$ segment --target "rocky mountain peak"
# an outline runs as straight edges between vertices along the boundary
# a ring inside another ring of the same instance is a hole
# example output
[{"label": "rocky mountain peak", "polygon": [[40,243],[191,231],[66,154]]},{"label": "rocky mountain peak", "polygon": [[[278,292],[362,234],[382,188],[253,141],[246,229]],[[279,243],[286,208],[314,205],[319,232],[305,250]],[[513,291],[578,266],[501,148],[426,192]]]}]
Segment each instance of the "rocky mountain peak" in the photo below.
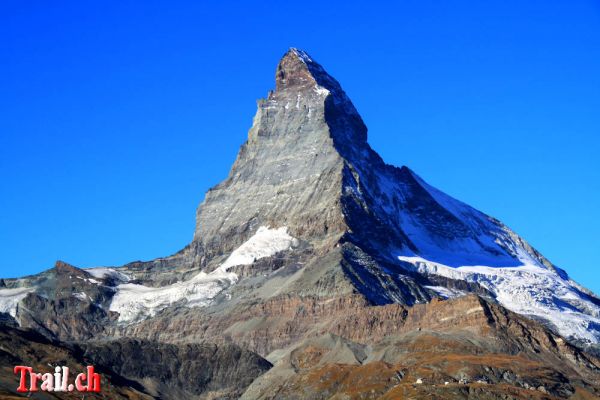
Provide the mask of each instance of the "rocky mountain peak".
[{"label": "rocky mountain peak", "polygon": [[284,55],[277,66],[276,75],[276,91],[290,90],[319,89],[323,92],[326,90],[341,100],[349,100],[342,89],[340,84],[317,62],[306,52],[302,50],[294,48],[290,48]]},{"label": "rocky mountain peak", "polygon": [[231,250],[245,240],[261,226],[287,226],[295,237],[311,239],[325,235],[341,236],[346,229],[340,205],[344,165],[347,160],[360,158],[362,153],[369,152],[366,127],[352,103],[337,81],[327,73],[323,67],[304,51],[292,48],[281,59],[276,70],[275,83],[276,89],[259,101],[256,114],[246,142],[242,146],[227,179],[210,190],[197,212],[197,227],[194,240],[206,254],[223,253]]},{"label": "rocky mountain peak", "polygon": [[[287,105],[286,110],[290,110],[290,100],[296,103],[295,108],[307,111],[307,117],[318,117],[322,114],[330,129],[330,135],[339,142],[346,142],[341,145],[346,146],[350,143],[360,146],[366,143],[367,135],[367,129],[353,104],[342,88],[338,81],[334,78],[317,62],[307,53],[307,52],[292,47],[284,55],[276,68],[276,90],[270,93],[264,104],[270,107],[283,103]],[[344,135],[339,135],[342,129]]]},{"label": "rocky mountain peak", "polygon": [[56,273],[60,275],[73,274],[77,275],[82,274],[81,270],[67,263],[60,260],[58,260],[55,264],[55,269]]},{"label": "rocky mountain peak", "polygon": [[279,91],[289,89],[299,89],[314,86],[317,82],[310,69],[315,69],[315,65],[317,65],[307,53],[301,50],[290,48],[282,58],[277,66],[276,77],[276,90]]}]

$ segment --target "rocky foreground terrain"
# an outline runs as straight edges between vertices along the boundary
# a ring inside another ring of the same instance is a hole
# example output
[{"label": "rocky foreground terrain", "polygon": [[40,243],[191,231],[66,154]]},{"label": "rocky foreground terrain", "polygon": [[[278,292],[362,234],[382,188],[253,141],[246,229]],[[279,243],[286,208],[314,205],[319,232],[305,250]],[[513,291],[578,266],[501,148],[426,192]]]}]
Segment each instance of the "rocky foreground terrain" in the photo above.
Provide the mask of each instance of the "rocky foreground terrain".
[{"label": "rocky foreground terrain", "polygon": [[[227,178],[208,192],[197,212],[197,225],[192,242],[173,256],[111,268],[81,269],[63,262],[38,275],[0,281],[0,398],[18,398],[13,365],[68,365],[75,370],[94,364],[105,378],[103,391],[95,398],[234,399],[600,399],[600,360],[596,357],[600,335],[600,299],[577,283],[502,223],[433,188],[409,168],[389,166],[368,146],[366,126],[338,82],[305,52],[291,48],[276,67],[276,88],[260,101],[250,132]],[[80,398],[75,395],[37,394],[33,398]]]}]

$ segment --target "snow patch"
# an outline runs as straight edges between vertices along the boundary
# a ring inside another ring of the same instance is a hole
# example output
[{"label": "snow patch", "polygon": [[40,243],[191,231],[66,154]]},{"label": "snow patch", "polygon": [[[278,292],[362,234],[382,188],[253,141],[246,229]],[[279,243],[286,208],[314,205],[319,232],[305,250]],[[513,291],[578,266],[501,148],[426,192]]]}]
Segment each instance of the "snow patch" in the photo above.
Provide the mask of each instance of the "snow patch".
[{"label": "snow patch", "polygon": [[34,291],[34,288],[30,287],[19,287],[21,288],[0,289],[0,312],[7,313],[14,317],[16,316],[16,312],[19,302],[26,297],[29,293]]},{"label": "snow patch", "polygon": [[426,288],[432,290],[441,296],[447,299],[449,299],[459,297],[464,295],[465,293],[464,292],[459,290],[455,290],[448,288],[440,286],[423,286]]},{"label": "snow patch", "polygon": [[171,305],[179,302],[187,307],[206,306],[210,304],[217,295],[238,281],[238,275],[227,270],[238,265],[249,265],[262,258],[269,257],[297,245],[297,240],[287,233],[287,227],[272,229],[263,226],[259,228],[255,234],[230,254],[223,264],[208,274],[202,271],[191,279],[175,283],[167,286],[155,288],[137,284],[127,283],[118,285],[109,310],[119,312],[119,322],[133,322],[148,316],[152,316]]},{"label": "snow patch", "polygon": [[[100,268],[95,268],[85,269],[86,272],[96,278],[101,279],[112,278],[118,281],[123,282],[127,282],[131,279],[127,275],[114,269],[110,268],[98,267]],[[90,282],[94,283],[98,283],[100,282],[90,279],[89,280]]]},{"label": "snow patch", "polygon": [[277,253],[288,249],[297,245],[298,241],[287,233],[287,227],[283,227],[276,229],[271,229],[262,225],[252,237],[231,253],[227,259],[217,270],[225,272],[230,268],[237,265],[249,265],[261,258],[269,257]]},{"label": "snow patch", "polygon": [[290,49],[298,56],[301,61],[305,64],[313,63],[313,60],[305,51],[295,48]]},{"label": "snow patch", "polygon": [[87,301],[88,300],[88,296],[83,292],[76,292],[75,294],[74,292],[72,296],[78,299],[83,301]]},{"label": "snow patch", "polygon": [[314,91],[319,95],[321,95],[326,96],[330,94],[330,91],[325,88],[321,86],[316,85],[314,88]]}]

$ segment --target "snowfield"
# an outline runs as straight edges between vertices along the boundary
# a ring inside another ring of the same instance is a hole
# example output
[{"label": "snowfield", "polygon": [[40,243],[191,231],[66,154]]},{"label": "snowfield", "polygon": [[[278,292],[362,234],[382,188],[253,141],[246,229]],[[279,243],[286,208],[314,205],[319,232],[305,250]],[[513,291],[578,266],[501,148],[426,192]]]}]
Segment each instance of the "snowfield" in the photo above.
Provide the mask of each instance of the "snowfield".
[{"label": "snowfield", "polygon": [[[549,322],[561,336],[582,340],[589,343],[598,343],[600,339],[600,308],[587,299],[579,289],[579,285],[572,281],[564,279],[554,272],[538,265],[526,264],[516,267],[463,266],[459,267],[452,267],[427,260],[417,256],[397,256],[398,260],[408,263],[415,270],[422,274],[429,275],[440,275],[448,278],[476,283],[489,290],[500,304],[512,311],[523,315],[535,317]],[[447,294],[440,288],[430,287],[442,295]]]},{"label": "snowfield", "polygon": [[235,273],[227,271],[232,267],[240,265],[249,265],[259,259],[272,256],[278,253],[289,249],[297,244],[297,240],[287,233],[287,227],[272,229],[265,227],[260,227],[254,235],[231,253],[224,263],[210,273],[201,272],[189,280],[162,287],[155,288],[137,284],[125,283],[118,285],[109,309],[119,313],[119,321],[127,323],[134,322],[149,316],[153,316],[158,312],[171,305],[179,302],[187,307],[208,306],[217,295],[238,281],[238,277]]},{"label": "snowfield", "polygon": [[9,314],[13,317],[15,317],[17,308],[20,301],[26,297],[28,293],[32,292],[36,289],[33,287],[22,287],[20,288],[0,289],[0,312]]},{"label": "snowfield", "polygon": [[283,227],[276,229],[270,229],[262,225],[255,234],[238,248],[232,252],[225,262],[217,269],[225,273],[231,267],[239,265],[249,265],[259,259],[272,256],[279,252],[287,250],[297,245],[298,241],[287,233],[287,227]]}]

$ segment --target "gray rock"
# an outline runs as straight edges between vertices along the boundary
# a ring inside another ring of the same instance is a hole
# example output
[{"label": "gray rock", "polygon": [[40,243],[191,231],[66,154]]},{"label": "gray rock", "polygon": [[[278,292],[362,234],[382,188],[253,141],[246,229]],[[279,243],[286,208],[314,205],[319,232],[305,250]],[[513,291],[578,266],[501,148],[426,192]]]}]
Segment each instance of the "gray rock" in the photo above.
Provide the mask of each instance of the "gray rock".
[{"label": "gray rock", "polygon": [[203,398],[237,399],[254,379],[271,368],[271,364],[256,354],[231,344],[217,345],[208,343],[173,345],[140,340],[123,339],[118,341],[102,342],[82,345],[84,357],[96,365],[105,367],[126,378],[137,382],[152,395],[164,399]]}]

